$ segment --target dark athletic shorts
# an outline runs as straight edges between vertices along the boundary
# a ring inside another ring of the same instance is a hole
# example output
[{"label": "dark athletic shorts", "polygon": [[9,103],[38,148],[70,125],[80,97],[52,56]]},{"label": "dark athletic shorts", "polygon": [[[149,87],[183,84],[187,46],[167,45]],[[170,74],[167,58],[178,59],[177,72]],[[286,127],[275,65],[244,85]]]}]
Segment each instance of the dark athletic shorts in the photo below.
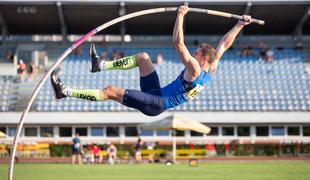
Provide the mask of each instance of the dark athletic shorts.
[{"label": "dark athletic shorts", "polygon": [[81,151],[79,149],[73,148],[72,149],[72,155],[77,155],[81,154]]},{"label": "dark athletic shorts", "polygon": [[164,105],[161,92],[161,89],[158,76],[156,71],[155,71],[150,74],[146,76],[142,77],[140,77],[140,85],[141,91],[133,90],[126,89],[125,92],[123,100],[123,105],[136,109],[149,116],[154,116],[158,115],[164,111]]}]

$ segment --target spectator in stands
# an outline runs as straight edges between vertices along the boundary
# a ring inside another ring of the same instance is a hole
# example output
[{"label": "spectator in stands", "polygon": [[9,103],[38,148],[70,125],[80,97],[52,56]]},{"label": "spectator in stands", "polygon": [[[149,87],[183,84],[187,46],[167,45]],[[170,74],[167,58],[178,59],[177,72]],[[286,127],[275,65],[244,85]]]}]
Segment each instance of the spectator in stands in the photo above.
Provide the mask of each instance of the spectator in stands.
[{"label": "spectator in stands", "polygon": [[93,163],[97,163],[101,164],[102,162],[102,158],[101,151],[97,144],[94,144],[91,148],[92,155],[91,156],[91,162]]},{"label": "spectator in stands", "polygon": [[138,140],[136,144],[135,145],[135,159],[137,163],[141,163],[142,161],[142,156],[141,151],[143,143],[141,139],[139,137]]},{"label": "spectator in stands", "polygon": [[104,61],[108,61],[108,53],[106,52],[102,52],[101,55],[101,59],[106,60]]},{"label": "spectator in stands", "polygon": [[6,51],[4,55],[4,61],[7,63],[13,63],[14,56],[12,52],[10,51]]},{"label": "spectator in stands", "polygon": [[156,64],[161,65],[163,62],[163,57],[161,53],[159,53],[158,55],[157,53],[156,60]]},{"label": "spectator in stands", "polygon": [[297,43],[296,41],[295,48],[293,49],[299,50],[303,50],[303,43],[299,41]]},{"label": "spectator in stands", "polygon": [[116,163],[117,157],[117,150],[116,146],[113,145],[115,144],[109,143],[109,145],[107,149],[108,156],[108,160],[109,164],[113,165],[114,163],[115,161]]},{"label": "spectator in stands", "polygon": [[78,47],[71,53],[76,56],[81,56],[83,53],[83,47],[81,46]]},{"label": "spectator in stands", "polygon": [[120,58],[124,58],[125,57],[125,53],[124,52],[120,52],[120,54],[119,52]]},{"label": "spectator in stands", "polygon": [[196,38],[193,42],[193,43],[194,46],[198,46],[199,44],[199,40],[197,39]]},{"label": "spectator in stands", "polygon": [[32,81],[34,78],[35,68],[33,63],[31,63],[27,66],[27,68],[28,66],[27,71],[29,78],[28,80]]},{"label": "spectator in stands", "polygon": [[113,61],[116,60],[120,59],[121,57],[119,52],[115,49],[114,49],[112,53],[112,59]]},{"label": "spectator in stands", "polygon": [[271,48],[268,48],[267,52],[266,50],[266,54],[267,62],[272,63],[274,59],[274,52]]},{"label": "spectator in stands", "polygon": [[277,51],[283,51],[284,49],[285,48],[281,45],[280,45],[276,47]]},{"label": "spectator in stands", "polygon": [[113,61],[104,61],[97,56],[95,48],[92,43],[90,50],[92,62],[90,71],[94,73],[104,70],[114,70],[119,69],[126,70],[138,67],[140,74],[140,85],[141,91],[137,90],[131,90],[113,86],[109,86],[103,89],[84,89],[80,90],[67,87],[62,83],[59,77],[56,73],[51,73],[51,81],[53,89],[55,93],[55,99],[61,99],[67,97],[73,97],[91,101],[98,101],[113,100],[122,104],[128,107],[134,108],[149,116],[156,116],[169,109],[185,103],[191,100],[204,89],[207,84],[211,81],[216,74],[219,61],[225,51],[231,46],[239,32],[247,25],[251,23],[251,16],[244,16],[238,22],[220,41],[215,50],[211,45],[204,43],[199,45],[193,55],[190,54],[184,42],[183,27],[184,18],[188,11],[188,6],[180,6],[178,11],[173,33],[173,43],[185,68],[175,80],[163,88],[160,85],[158,76],[154,66],[148,54],[144,52]]},{"label": "spectator in stands", "polygon": [[27,74],[27,69],[26,65],[22,59],[20,59],[17,71],[19,75],[20,78],[19,78],[21,82],[24,82],[26,74]]},{"label": "spectator in stands", "polygon": [[253,49],[253,47],[249,45],[246,45],[242,48],[241,52],[241,56],[252,56],[254,54]]},{"label": "spectator in stands", "polygon": [[72,164],[75,164],[76,158],[78,159],[78,164],[81,165],[82,163],[82,156],[81,156],[84,152],[83,147],[81,143],[81,141],[79,137],[79,133],[76,133],[75,137],[72,141]]},{"label": "spectator in stands", "polygon": [[262,61],[267,60],[266,51],[267,53],[267,46],[264,42],[260,42],[259,45],[260,52],[259,50],[260,59],[258,60],[264,60]]}]

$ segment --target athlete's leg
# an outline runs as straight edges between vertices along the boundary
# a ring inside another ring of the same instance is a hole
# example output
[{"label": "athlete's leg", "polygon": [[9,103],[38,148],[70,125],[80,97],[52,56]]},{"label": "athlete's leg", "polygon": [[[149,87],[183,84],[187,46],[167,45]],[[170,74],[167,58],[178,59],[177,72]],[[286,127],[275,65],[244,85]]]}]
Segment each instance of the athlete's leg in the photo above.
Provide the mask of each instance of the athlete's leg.
[{"label": "athlete's leg", "polygon": [[144,52],[140,53],[135,56],[136,58],[137,64],[139,68],[140,76],[141,77],[147,76],[148,75],[155,71],[155,69],[150,57],[147,52]]},{"label": "athlete's leg", "polygon": [[121,88],[113,86],[107,86],[107,87],[101,90],[101,93],[103,100],[112,100],[116,101],[120,103],[123,103],[124,93],[125,95],[125,89],[123,88]]},{"label": "athlete's leg", "polygon": [[67,87],[63,84],[58,76],[53,72],[51,77],[51,81],[52,85],[55,95],[56,99],[61,99],[67,97],[73,97],[91,101],[96,101],[113,100],[118,102],[124,105],[138,110],[145,114],[150,116],[154,116],[162,113],[165,109],[162,97],[158,95],[154,94],[146,93],[141,91],[124,89],[112,86],[109,86],[103,89],[88,89],[78,90]]},{"label": "athlete's leg", "polygon": [[75,164],[76,159],[77,155],[74,151],[72,157],[72,164]]},{"label": "athlete's leg", "polygon": [[118,102],[122,103],[125,90],[125,89],[112,86],[109,86],[103,89],[80,89],[82,90],[74,89],[70,88],[64,85],[57,74],[54,72],[52,72],[51,77],[51,82],[54,92],[56,100],[57,99],[61,99],[67,97],[73,97],[87,100],[92,101],[102,101],[110,99],[114,100]]},{"label": "athlete's leg", "polygon": [[140,88],[142,92],[144,92],[155,95],[161,96],[161,92],[160,90],[161,88],[159,80],[157,73],[149,56],[147,53],[143,52],[136,55],[136,58],[139,66],[140,78]]},{"label": "athlete's leg", "polygon": [[146,76],[155,71],[155,69],[149,55],[147,53],[143,52],[132,56],[128,56],[114,61],[107,61],[100,59],[96,52],[94,44],[92,44],[90,48],[90,54],[92,61],[90,70],[92,71],[90,72],[98,72],[102,70],[112,70],[116,69],[125,70],[131,69],[138,66],[140,72],[140,76]]},{"label": "athlete's leg", "polygon": [[[140,74],[140,85],[141,91],[146,92],[150,90],[155,90],[155,88],[158,92],[161,87],[160,86],[159,79],[152,62],[150,56],[145,52],[140,53],[113,61],[105,61],[101,59],[100,58],[97,54],[95,48],[96,47],[92,44],[90,48],[90,55],[92,60],[91,67],[91,72],[97,72],[103,70],[124,69],[122,70],[129,69],[133,68],[137,66],[138,66]],[[155,93],[157,94],[155,95],[161,95],[159,94]]]},{"label": "athlete's leg", "polygon": [[90,51],[91,62],[90,71],[94,73],[94,72],[98,72],[104,70],[110,70],[119,69],[124,70],[131,69],[137,66],[137,64],[135,56],[128,56],[117,60],[111,61],[107,61],[102,59],[97,55],[94,44],[91,44]]},{"label": "athlete's leg", "polygon": [[82,165],[82,155],[80,154],[78,154],[78,161],[79,165]]},{"label": "athlete's leg", "polygon": [[125,89],[116,87],[114,86],[108,86],[103,89],[85,89],[81,90],[71,89],[67,87],[63,90],[63,93],[68,97],[73,97],[87,100],[92,101],[98,101],[113,100],[118,102],[121,103],[123,102],[124,92],[125,94]]},{"label": "athlete's leg", "polygon": [[165,111],[165,108],[163,98],[160,96],[151,94],[147,92],[138,91],[136,90],[132,90],[126,89],[125,92],[123,99],[123,105],[136,109],[149,116],[155,116]]},{"label": "athlete's leg", "polygon": [[[73,97],[91,101],[100,101],[111,100],[115,101],[124,105],[138,110],[147,115],[152,116],[158,115],[164,111],[164,104],[162,99],[159,95],[154,95],[139,91],[135,90],[130,90],[113,86],[108,86],[101,90],[100,89],[84,90],[77,90],[71,89],[66,87],[63,91],[63,95],[64,94],[69,97]],[[156,91],[153,92],[156,93]]]}]

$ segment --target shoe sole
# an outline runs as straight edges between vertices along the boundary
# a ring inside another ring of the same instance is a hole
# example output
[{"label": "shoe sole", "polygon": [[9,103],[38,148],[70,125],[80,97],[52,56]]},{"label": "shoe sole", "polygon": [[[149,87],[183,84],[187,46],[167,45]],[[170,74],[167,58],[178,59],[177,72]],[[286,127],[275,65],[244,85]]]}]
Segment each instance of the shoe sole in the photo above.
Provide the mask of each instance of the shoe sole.
[{"label": "shoe sole", "polygon": [[56,88],[57,85],[56,84],[54,78],[55,80],[55,78],[60,80],[58,76],[56,74],[52,73],[51,78],[51,82],[54,94],[55,99],[62,99],[66,97],[67,96],[65,96],[60,92],[59,92],[58,88]]},{"label": "shoe sole", "polygon": [[99,71],[93,71],[92,66],[92,62],[88,62],[89,70],[91,73],[95,73]]},{"label": "shoe sole", "polygon": [[[96,59],[97,54],[95,47],[95,45],[93,44],[91,44],[89,53],[90,53],[91,62],[88,62],[89,66],[89,69],[91,73],[95,73],[100,71],[99,68],[95,70],[93,70],[93,60],[94,62],[93,57],[94,55]],[[98,60],[94,60],[96,61]]]}]

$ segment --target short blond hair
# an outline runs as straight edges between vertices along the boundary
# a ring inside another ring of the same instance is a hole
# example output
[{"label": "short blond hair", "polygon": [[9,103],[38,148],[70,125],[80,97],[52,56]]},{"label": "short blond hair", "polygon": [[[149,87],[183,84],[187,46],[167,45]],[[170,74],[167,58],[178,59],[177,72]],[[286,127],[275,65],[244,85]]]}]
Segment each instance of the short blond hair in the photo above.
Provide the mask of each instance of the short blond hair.
[{"label": "short blond hair", "polygon": [[203,57],[205,56],[209,56],[209,60],[208,61],[210,64],[214,62],[215,58],[215,49],[210,45],[206,43],[203,43],[198,46],[201,52]]}]

